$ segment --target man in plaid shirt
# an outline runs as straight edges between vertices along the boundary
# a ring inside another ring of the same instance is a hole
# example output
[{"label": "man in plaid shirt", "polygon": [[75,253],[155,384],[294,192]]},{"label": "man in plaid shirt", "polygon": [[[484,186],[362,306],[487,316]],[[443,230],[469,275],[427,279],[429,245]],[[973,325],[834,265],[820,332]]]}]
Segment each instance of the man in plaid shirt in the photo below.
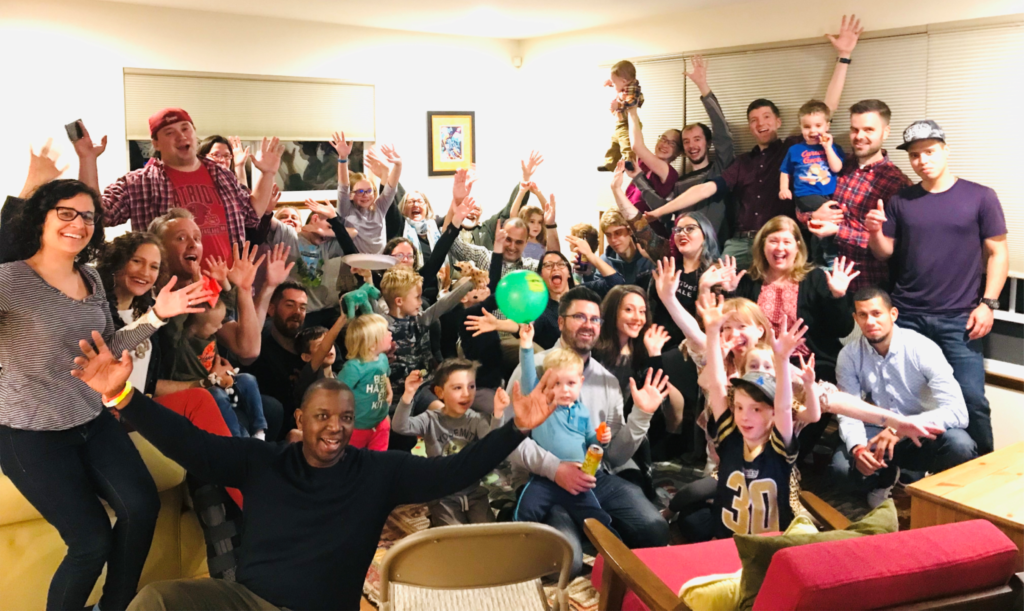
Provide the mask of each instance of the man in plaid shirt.
[{"label": "man in plaid shirt", "polygon": [[814,213],[797,212],[798,219],[808,227],[809,231],[819,237],[835,236],[839,255],[855,262],[860,275],[852,280],[849,291],[855,291],[864,286],[888,287],[888,263],[875,259],[868,247],[869,235],[863,223],[867,213],[876,207],[879,200],[886,201],[905,187],[912,184],[909,178],[890,161],[882,146],[889,134],[890,108],[880,100],[869,99],[858,102],[850,108],[851,118],[850,137],[855,156],[847,160],[838,178],[833,200],[824,204]]},{"label": "man in plaid shirt", "polygon": [[[201,229],[205,256],[231,260],[231,244],[245,242],[245,228],[257,226],[269,207],[274,179],[280,164],[282,147],[277,138],[263,139],[259,153],[253,157],[253,164],[262,174],[253,191],[238,182],[234,174],[212,161],[198,158],[198,140],[191,117],[182,109],[166,108],[149,117],[149,126],[154,150],[158,153],[145,167],[127,174],[102,191],[104,222],[109,227],[131,220],[133,231],[146,231],[151,221],[172,208],[180,207],[191,211]],[[80,162],[80,180],[99,191],[96,159],[105,150],[106,136],[96,147],[82,125],[83,137],[74,143]]]}]

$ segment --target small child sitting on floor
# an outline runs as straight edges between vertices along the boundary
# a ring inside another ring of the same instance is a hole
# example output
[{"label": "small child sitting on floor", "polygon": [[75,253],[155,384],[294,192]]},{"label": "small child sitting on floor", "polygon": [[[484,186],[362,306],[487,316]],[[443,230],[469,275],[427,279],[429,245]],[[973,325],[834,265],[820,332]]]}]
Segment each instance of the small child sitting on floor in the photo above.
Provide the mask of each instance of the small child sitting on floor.
[{"label": "small child sitting on floor", "polygon": [[[553,371],[557,379],[555,390],[556,409],[545,422],[533,430],[532,437],[537,444],[563,461],[582,463],[591,444],[607,445],[611,440],[611,431],[606,425],[599,436],[590,420],[589,413],[578,397],[582,388],[584,363],[576,353],[566,349],[556,348],[546,352],[543,364],[545,371]],[[581,529],[586,518],[594,518],[611,530],[611,518],[603,509],[592,489],[574,496],[546,477],[533,475],[523,489],[515,513],[515,521],[544,522],[552,506],[558,505],[564,508]],[[537,370],[534,361],[533,338],[533,324],[520,325],[521,388],[524,395],[530,393],[538,383]],[[497,400],[493,418],[500,419]]]},{"label": "small child sitting on floor", "polygon": [[[496,416],[489,425],[486,418],[470,408],[474,402],[476,389],[475,384],[477,364],[461,357],[444,360],[433,376],[433,392],[444,403],[442,408],[411,416],[412,402],[418,389],[424,381],[422,371],[414,370],[404,380],[405,389],[394,415],[393,429],[400,434],[423,437],[425,444],[425,450],[428,457],[447,456],[456,453],[500,426],[503,420]],[[478,484],[432,502],[429,506],[431,526],[438,526],[494,522],[494,515],[489,504],[487,489]],[[496,413],[508,405],[509,399],[504,390],[500,388],[494,399]]]},{"label": "small child sitting on floor", "polygon": [[627,119],[627,110],[633,107],[642,107],[644,100],[640,85],[636,78],[636,68],[631,62],[624,60],[612,65],[610,78],[605,82],[605,86],[615,88],[616,95],[611,104],[611,111],[616,120],[611,146],[608,150],[603,164],[597,167],[599,171],[613,171],[621,158],[630,161],[635,161],[629,138],[629,129]]}]

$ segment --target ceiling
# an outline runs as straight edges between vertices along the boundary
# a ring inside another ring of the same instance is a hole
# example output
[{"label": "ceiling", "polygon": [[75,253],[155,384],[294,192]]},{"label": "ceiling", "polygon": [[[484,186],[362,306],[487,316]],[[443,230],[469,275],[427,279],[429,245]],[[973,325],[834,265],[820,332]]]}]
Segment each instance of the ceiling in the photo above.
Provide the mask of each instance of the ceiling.
[{"label": "ceiling", "polygon": [[432,33],[515,39],[529,38],[606,25],[619,21],[640,19],[680,11],[749,0],[493,0],[469,3],[464,0],[378,0],[372,2],[348,0],[131,0],[114,0],[118,2],[256,16],[292,19]]}]

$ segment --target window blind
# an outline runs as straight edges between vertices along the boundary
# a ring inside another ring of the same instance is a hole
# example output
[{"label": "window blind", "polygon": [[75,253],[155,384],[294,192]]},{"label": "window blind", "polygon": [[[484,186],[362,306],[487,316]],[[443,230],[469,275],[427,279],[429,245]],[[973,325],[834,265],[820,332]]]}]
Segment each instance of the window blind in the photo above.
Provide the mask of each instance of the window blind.
[{"label": "window blind", "polygon": [[[1020,126],[1016,127],[1016,113],[1024,96],[1024,72],[1019,65],[1024,52],[1024,24],[929,33],[927,81],[927,117],[935,121],[945,130],[950,151],[950,167],[957,176],[993,188],[999,196],[1007,223],[1011,271],[1024,273],[1024,185],[1015,169]],[[904,124],[893,124],[894,132],[902,130]]]},{"label": "window blind", "polygon": [[265,136],[295,141],[327,141],[334,130],[344,130],[348,139],[359,141],[375,140],[374,86],[328,79],[149,70],[126,68],[124,73],[126,134],[129,140],[149,140],[148,117],[164,107],[181,107],[189,113],[200,135],[238,135],[244,140],[257,140]]},{"label": "window blind", "polygon": [[[648,149],[653,152],[662,133],[670,129],[681,129],[684,122],[684,82],[687,78],[683,75],[685,67],[683,58],[644,61],[636,63],[637,77],[645,98],[644,106],[638,112],[643,128],[644,142]],[[679,171],[681,158],[674,164]]]}]

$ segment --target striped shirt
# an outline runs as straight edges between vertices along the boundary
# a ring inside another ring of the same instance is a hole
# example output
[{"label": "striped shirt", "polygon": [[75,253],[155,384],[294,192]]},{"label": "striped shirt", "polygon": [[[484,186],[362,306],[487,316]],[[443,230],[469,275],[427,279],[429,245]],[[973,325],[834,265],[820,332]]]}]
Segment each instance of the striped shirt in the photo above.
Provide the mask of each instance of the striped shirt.
[{"label": "striped shirt", "polygon": [[106,297],[98,274],[92,267],[78,267],[91,293],[82,301],[72,299],[46,282],[24,260],[0,265],[0,425],[17,429],[43,431],[64,430],[86,423],[97,417],[103,408],[100,395],[69,373],[75,366],[73,359],[81,355],[78,340],[89,339],[93,330],[99,330],[115,355],[126,349],[132,350],[154,332],[159,321],[150,313],[116,332]]}]

